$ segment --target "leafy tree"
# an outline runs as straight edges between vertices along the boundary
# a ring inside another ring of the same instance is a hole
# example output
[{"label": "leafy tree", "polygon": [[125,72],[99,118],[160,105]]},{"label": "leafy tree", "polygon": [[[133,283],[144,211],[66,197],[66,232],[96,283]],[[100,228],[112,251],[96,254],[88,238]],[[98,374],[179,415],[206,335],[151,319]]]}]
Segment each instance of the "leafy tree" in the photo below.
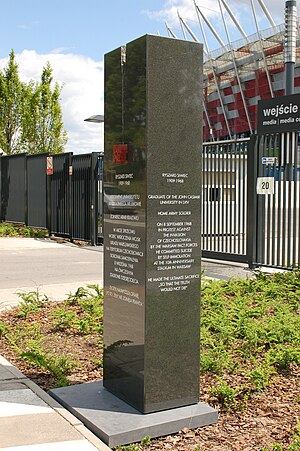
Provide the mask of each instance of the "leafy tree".
[{"label": "leafy tree", "polygon": [[24,88],[24,84],[20,81],[18,71],[18,66],[15,60],[15,55],[13,49],[9,56],[8,66],[0,74],[0,148],[7,154],[17,153],[21,151],[20,143],[22,131],[22,118],[23,110]]},{"label": "leafy tree", "polygon": [[23,148],[29,153],[41,153],[45,152],[54,153],[62,153],[67,140],[67,136],[63,124],[61,107],[59,102],[61,89],[57,82],[52,89],[53,79],[52,69],[49,61],[43,69],[40,83],[36,83],[30,82],[26,87],[24,105],[25,105],[22,123],[22,140]]},{"label": "leafy tree", "polygon": [[14,51],[12,50],[10,54],[8,63],[4,70],[0,72],[0,149],[4,151],[8,155],[22,152],[33,153],[41,153],[45,152],[54,153],[62,153],[67,140],[67,135],[64,129],[60,100],[61,87],[56,82],[54,85],[52,70],[49,61],[43,69],[40,82],[31,81],[27,84],[20,81]]}]

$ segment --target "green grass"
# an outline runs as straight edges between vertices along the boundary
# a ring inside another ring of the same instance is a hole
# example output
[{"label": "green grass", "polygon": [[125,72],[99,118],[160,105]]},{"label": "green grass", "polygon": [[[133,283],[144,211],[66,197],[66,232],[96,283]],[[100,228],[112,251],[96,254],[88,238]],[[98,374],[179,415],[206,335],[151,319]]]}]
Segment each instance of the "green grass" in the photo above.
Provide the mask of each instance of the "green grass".
[{"label": "green grass", "polygon": [[15,237],[19,236],[24,237],[39,238],[43,238],[48,236],[48,232],[46,230],[42,229],[34,228],[21,225],[11,224],[13,223],[0,222],[0,237]]},{"label": "green grass", "polygon": [[[257,273],[254,279],[243,280],[239,279],[227,282],[213,281],[207,281],[203,287],[201,303],[202,308],[201,317],[201,372],[210,372],[217,376],[217,385],[211,389],[211,397],[215,397],[223,408],[228,409],[242,407],[241,392],[246,400],[252,392],[262,390],[272,383],[276,374],[290,372],[294,365],[300,365],[300,272],[296,271],[271,275]],[[234,374],[242,374],[244,382],[243,387],[236,387],[225,382]]]}]

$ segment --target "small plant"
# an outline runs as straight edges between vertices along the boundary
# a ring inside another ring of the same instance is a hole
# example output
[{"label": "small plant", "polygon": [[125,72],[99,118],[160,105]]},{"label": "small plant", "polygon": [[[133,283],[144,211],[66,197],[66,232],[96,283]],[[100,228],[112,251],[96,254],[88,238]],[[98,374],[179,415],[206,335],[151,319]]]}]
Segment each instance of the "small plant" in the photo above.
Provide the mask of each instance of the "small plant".
[{"label": "small plant", "polygon": [[244,410],[248,400],[250,393],[248,387],[236,387],[234,388],[229,386],[223,379],[218,377],[219,385],[215,387],[211,387],[209,390],[210,394],[210,398],[216,398],[218,403],[224,410],[231,411],[240,410]]},{"label": "small plant", "polygon": [[75,312],[68,310],[63,306],[64,307],[57,307],[52,314],[52,318],[56,321],[53,322],[53,326],[54,330],[61,330],[70,329],[74,326],[77,316]]},{"label": "small plant", "polygon": [[300,347],[285,347],[281,345],[277,345],[274,349],[270,349],[267,354],[267,359],[280,371],[289,371],[292,364],[300,365]]},{"label": "small plant", "polygon": [[97,285],[91,285],[87,285],[87,288],[79,287],[75,293],[75,294],[70,293],[65,303],[66,307],[72,306],[76,306],[80,308],[78,316],[75,322],[74,326],[79,333],[86,335],[95,332],[102,335],[103,329],[103,290]]},{"label": "small plant", "polygon": [[35,348],[39,347],[42,343],[45,338],[42,336],[39,323],[30,324],[22,323],[24,324],[17,325],[5,333],[5,338],[16,351],[20,353],[23,349],[30,348]]},{"label": "small plant", "polygon": [[67,298],[65,302],[66,304],[67,305],[72,306],[78,305],[80,300],[86,298],[88,294],[88,290],[87,289],[83,287],[79,287],[74,294],[70,293],[69,293]]},{"label": "small plant", "polygon": [[264,448],[260,451],[300,451],[300,422],[297,422],[296,429],[295,431],[292,431],[292,441],[288,446],[284,448],[281,444],[275,443],[274,443],[270,446],[272,447]]},{"label": "small plant", "polygon": [[103,368],[103,359],[100,359],[94,358],[92,359],[91,360],[91,364],[92,362],[95,366],[96,367]]},{"label": "small plant", "polygon": [[229,386],[225,381],[220,378],[218,378],[219,382],[219,385],[215,387],[211,387],[209,391],[210,391],[210,398],[215,397],[220,405],[225,408],[225,409],[230,410],[236,405],[236,401],[237,389],[235,389]]},{"label": "small plant", "polygon": [[141,446],[143,447],[149,445],[151,441],[151,437],[149,436],[145,436],[141,441]]},{"label": "small plant", "polygon": [[296,429],[295,432],[292,432],[293,440],[289,448],[289,451],[299,451],[300,449],[300,422],[298,421],[296,425]]},{"label": "small plant", "polygon": [[121,451],[139,451],[137,446],[136,446],[132,444],[128,445],[122,446],[118,446],[114,449],[116,450]]},{"label": "small plant", "polygon": [[5,335],[8,331],[9,330],[8,326],[5,325],[4,322],[0,321],[0,338],[4,336],[5,336]]},{"label": "small plant", "polygon": [[265,362],[264,361],[261,365],[257,364],[254,369],[248,372],[248,374],[250,381],[254,386],[255,391],[256,390],[260,390],[265,388],[270,385],[271,381],[271,377],[276,373],[274,367]]},{"label": "small plant", "polygon": [[40,348],[36,347],[32,349],[25,351],[20,352],[19,356],[25,359],[31,363],[42,369],[46,370],[56,378],[56,387],[64,386],[68,385],[67,375],[73,367],[79,365],[75,362],[72,362],[68,356],[64,355],[57,357],[48,353]]},{"label": "small plant", "polygon": [[18,297],[22,299],[19,304],[18,309],[18,316],[26,319],[31,312],[36,312],[40,310],[42,308],[43,304],[49,301],[48,297],[45,295],[41,295],[38,288],[34,291],[26,292],[17,292]]}]

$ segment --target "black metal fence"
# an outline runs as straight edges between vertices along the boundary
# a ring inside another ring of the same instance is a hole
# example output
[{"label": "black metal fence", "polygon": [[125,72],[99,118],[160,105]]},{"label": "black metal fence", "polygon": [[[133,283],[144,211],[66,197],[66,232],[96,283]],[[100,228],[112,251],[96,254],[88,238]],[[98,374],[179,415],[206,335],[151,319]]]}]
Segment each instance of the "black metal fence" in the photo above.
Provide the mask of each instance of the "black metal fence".
[{"label": "black metal fence", "polygon": [[[254,136],[245,139],[207,143],[203,144],[203,191],[202,214],[202,243],[203,257],[247,263],[251,266],[270,266],[280,268],[298,268],[300,264],[300,148],[298,132]],[[66,153],[52,156],[45,154],[29,156],[24,154],[0,157],[0,195],[1,201],[0,220],[26,224],[34,227],[47,228],[50,233],[97,244],[102,235],[103,188],[102,183],[102,156],[98,153],[79,155]]]},{"label": "black metal fence", "polygon": [[249,199],[248,213],[251,220],[248,225],[248,234],[251,229],[251,239],[249,245],[249,264],[255,266],[260,265],[281,268],[300,268],[300,220],[299,216],[300,200],[300,157],[299,136],[298,132],[288,132],[268,135],[259,135],[251,138],[251,151],[249,161],[249,179],[251,183],[250,189],[251,195]]},{"label": "black metal fence", "polygon": [[51,156],[47,154],[31,155],[22,154],[10,156],[1,156],[0,161],[0,197],[1,201],[0,220],[10,222],[20,223],[35,227],[48,229],[51,234],[60,235],[73,239],[90,241],[93,245],[98,243],[98,235],[99,169],[102,156],[98,153],[93,153],[82,155],[74,155],[70,152]]},{"label": "black metal fence", "polygon": [[249,138],[246,139],[204,143],[202,163],[203,171],[202,221],[202,251],[203,257],[242,262],[248,262],[247,248],[247,162]]}]

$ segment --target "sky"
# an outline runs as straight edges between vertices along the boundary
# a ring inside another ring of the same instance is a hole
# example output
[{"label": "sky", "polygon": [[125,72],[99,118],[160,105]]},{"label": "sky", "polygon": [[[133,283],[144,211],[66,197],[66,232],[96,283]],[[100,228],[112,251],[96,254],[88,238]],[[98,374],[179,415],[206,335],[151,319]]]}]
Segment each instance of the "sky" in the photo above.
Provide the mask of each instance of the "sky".
[{"label": "sky", "polygon": [[[68,143],[65,150],[77,154],[103,150],[103,125],[83,122],[85,118],[95,114],[103,114],[104,110],[103,96],[104,86],[104,77],[103,68],[104,54],[145,34],[159,34],[167,37],[165,20],[179,39],[184,39],[178,20],[177,10],[198,37],[199,41],[203,41],[198,24],[193,0],[89,0],[85,2],[77,0],[0,0],[1,10],[0,45],[0,69],[6,65],[10,51],[14,49],[19,67],[20,78],[24,81],[39,80],[44,65],[49,61],[53,69],[54,79],[62,85],[61,102],[65,127],[68,133]],[[250,0],[226,0],[241,25],[247,34],[255,33],[256,29],[251,11]],[[226,39],[218,6],[218,0],[195,0],[202,11],[218,31],[225,43]],[[276,24],[283,23],[285,0],[264,0]],[[271,27],[257,1],[253,0],[258,17],[260,29]],[[231,41],[242,38],[227,15],[226,16]],[[210,51],[220,46],[207,29]]]}]

